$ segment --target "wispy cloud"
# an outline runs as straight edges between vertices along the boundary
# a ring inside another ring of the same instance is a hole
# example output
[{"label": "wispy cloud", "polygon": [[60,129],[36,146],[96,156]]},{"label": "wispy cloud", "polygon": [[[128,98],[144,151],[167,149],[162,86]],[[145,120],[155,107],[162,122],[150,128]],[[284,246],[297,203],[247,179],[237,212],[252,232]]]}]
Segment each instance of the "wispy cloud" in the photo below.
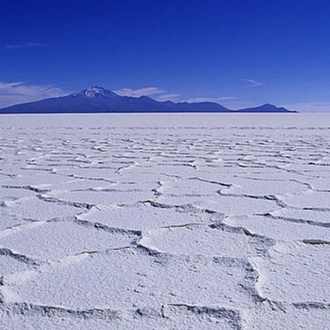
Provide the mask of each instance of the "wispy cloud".
[{"label": "wispy cloud", "polygon": [[195,98],[190,98],[185,101],[191,103],[204,102],[217,102],[217,99],[212,97],[193,97]]},{"label": "wispy cloud", "polygon": [[180,96],[180,94],[176,94],[172,93],[173,94],[163,94],[156,97],[157,100],[160,101],[177,101],[179,96]]},{"label": "wispy cloud", "polygon": [[255,80],[249,79],[241,79],[244,81],[250,84],[249,85],[248,87],[258,87],[263,85],[264,84],[260,82]]},{"label": "wispy cloud", "polygon": [[186,101],[190,103],[199,102],[214,102],[218,103],[224,101],[228,101],[235,100],[238,98],[236,97],[229,96],[225,97],[200,97],[190,98],[186,100]]},{"label": "wispy cloud", "polygon": [[169,100],[175,102],[187,102],[191,103],[202,102],[214,102],[219,103],[227,107],[238,108],[242,108],[242,106],[240,107],[237,105],[243,103],[238,97],[234,96],[209,97],[194,97],[186,99],[182,98],[182,95],[177,93],[170,93],[160,88],[156,87],[145,87],[138,89],[124,88],[113,91],[119,95],[124,96],[139,97],[144,95],[153,97],[155,100],[163,102]]},{"label": "wispy cloud", "polygon": [[70,94],[70,92],[65,91],[57,86],[49,85],[30,85],[23,82],[11,82],[13,83],[0,82],[0,108],[6,107],[12,105],[20,103],[30,102],[52,97],[57,97]]},{"label": "wispy cloud", "polygon": [[114,91],[117,94],[123,96],[137,97],[144,96],[149,96],[161,94],[166,92],[156,87],[146,87],[144,88],[136,89],[124,88]]},{"label": "wispy cloud", "polygon": [[224,97],[218,97],[217,100],[220,101],[228,101],[237,100],[238,98],[239,97],[231,96],[226,96]]},{"label": "wispy cloud", "polygon": [[18,49],[27,48],[34,48],[47,47],[47,45],[46,44],[36,43],[24,43],[20,44],[9,44],[5,46],[5,49],[8,50]]}]

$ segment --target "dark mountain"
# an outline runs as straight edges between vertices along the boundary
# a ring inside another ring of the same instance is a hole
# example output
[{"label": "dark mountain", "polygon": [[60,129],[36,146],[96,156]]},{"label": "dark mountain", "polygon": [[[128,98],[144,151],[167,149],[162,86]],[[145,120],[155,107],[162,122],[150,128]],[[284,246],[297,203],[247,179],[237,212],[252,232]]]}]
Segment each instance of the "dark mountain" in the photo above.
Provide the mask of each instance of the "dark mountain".
[{"label": "dark mountain", "polygon": [[238,110],[237,112],[242,113],[272,113],[276,112],[278,113],[293,112],[297,112],[295,111],[290,111],[283,107],[277,107],[271,104],[267,104],[269,103],[257,107],[247,108]]},{"label": "dark mountain", "polygon": [[208,102],[192,103],[182,102],[176,103],[169,101],[159,102],[147,96],[135,97],[120,96],[109,90],[95,86],[78,93],[62,97],[52,98],[12,106],[0,109],[0,114],[39,113],[129,113],[170,112],[168,113],[178,112],[201,113],[206,112],[210,113],[253,112],[291,112],[284,108],[278,108],[272,105],[267,104],[256,108],[252,108],[235,111],[230,110],[219,104],[214,102]]}]

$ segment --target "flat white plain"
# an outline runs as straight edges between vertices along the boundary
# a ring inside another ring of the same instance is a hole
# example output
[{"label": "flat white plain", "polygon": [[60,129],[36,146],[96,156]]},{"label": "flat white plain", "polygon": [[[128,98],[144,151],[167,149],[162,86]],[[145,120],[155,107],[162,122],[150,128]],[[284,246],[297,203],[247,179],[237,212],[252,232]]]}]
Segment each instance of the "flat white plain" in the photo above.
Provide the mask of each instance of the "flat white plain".
[{"label": "flat white plain", "polygon": [[203,114],[127,114],[119,115],[2,115],[0,121],[0,329],[170,329],[329,329],[330,311],[330,116],[325,114],[221,114],[217,115]]}]

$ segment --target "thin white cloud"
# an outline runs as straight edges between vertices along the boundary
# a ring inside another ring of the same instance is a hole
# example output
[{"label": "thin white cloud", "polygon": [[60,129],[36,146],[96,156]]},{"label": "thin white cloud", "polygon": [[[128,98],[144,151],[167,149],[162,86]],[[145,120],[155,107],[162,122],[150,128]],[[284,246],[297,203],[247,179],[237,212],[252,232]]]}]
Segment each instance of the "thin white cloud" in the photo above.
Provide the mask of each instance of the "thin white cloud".
[{"label": "thin white cloud", "polygon": [[260,82],[255,80],[249,79],[241,79],[244,81],[249,83],[249,86],[247,87],[258,87],[264,85]]},{"label": "thin white cloud", "polygon": [[228,96],[226,97],[220,97],[216,99],[219,101],[229,101],[238,99],[238,97]]},{"label": "thin white cloud", "polygon": [[217,99],[212,97],[196,97],[194,98],[190,98],[185,101],[191,103],[204,102],[217,102]]},{"label": "thin white cloud", "polygon": [[260,105],[261,104],[257,104],[253,103],[243,100],[238,99],[236,100],[230,100],[221,102],[221,106],[222,105],[229,109],[233,110],[237,110],[241,109],[248,108]]},{"label": "thin white cloud", "polygon": [[29,48],[47,47],[47,45],[46,44],[36,43],[23,43],[21,44],[9,44],[5,46],[5,49],[8,50],[16,49]]},{"label": "thin white cloud", "polygon": [[204,102],[215,102],[227,106],[226,104],[232,105],[233,102],[235,106],[239,97],[233,96],[211,97],[198,97],[183,99],[180,94],[174,93],[170,93],[157,87],[145,87],[138,89],[124,88],[113,91],[117,94],[121,96],[139,97],[144,95],[153,97],[155,100],[163,102],[169,100],[175,102],[187,102],[191,103]]},{"label": "thin white cloud", "polygon": [[157,100],[160,101],[177,101],[177,100],[180,95],[181,94],[176,94],[172,93],[174,94],[163,94],[156,97]]},{"label": "thin white cloud", "polygon": [[124,88],[114,91],[117,94],[121,96],[139,97],[142,96],[149,96],[161,94],[166,92],[156,87],[146,87],[144,88],[136,89]]},{"label": "thin white cloud", "polygon": [[235,100],[238,98],[236,97],[229,96],[227,97],[200,97],[190,98],[185,101],[191,103],[200,102],[215,102],[217,103],[225,101],[230,101]]},{"label": "thin white cloud", "polygon": [[65,91],[58,87],[50,85],[29,85],[23,82],[11,82],[13,83],[0,82],[0,108],[10,106],[15,104],[35,101],[47,98],[56,97],[62,96],[70,94],[70,92]]}]

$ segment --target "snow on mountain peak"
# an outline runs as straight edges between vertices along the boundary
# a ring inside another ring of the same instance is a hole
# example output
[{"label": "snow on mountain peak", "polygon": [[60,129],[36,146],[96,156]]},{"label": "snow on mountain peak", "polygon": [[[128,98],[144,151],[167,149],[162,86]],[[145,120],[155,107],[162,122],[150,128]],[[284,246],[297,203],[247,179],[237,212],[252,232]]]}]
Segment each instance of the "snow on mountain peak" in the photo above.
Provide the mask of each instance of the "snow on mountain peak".
[{"label": "snow on mountain peak", "polygon": [[89,88],[88,88],[84,91],[83,92],[84,96],[88,98],[92,98],[100,96],[100,95],[106,97],[111,98],[118,97],[118,95],[111,91],[97,86],[93,86]]}]

